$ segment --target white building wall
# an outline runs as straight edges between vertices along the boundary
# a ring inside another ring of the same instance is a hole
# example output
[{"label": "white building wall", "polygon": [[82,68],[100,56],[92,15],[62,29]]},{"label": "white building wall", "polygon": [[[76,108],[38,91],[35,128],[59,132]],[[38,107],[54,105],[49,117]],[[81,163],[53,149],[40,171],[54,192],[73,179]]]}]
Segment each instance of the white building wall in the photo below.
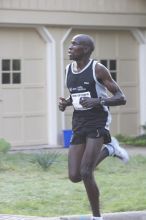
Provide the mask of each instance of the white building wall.
[{"label": "white building wall", "polygon": [[[58,143],[58,135],[65,127],[64,118],[64,114],[60,113],[57,106],[58,97],[64,93],[63,81],[64,79],[63,72],[64,74],[64,53],[63,48],[70,29],[79,30],[86,29],[90,32],[99,30],[134,31],[142,28],[146,28],[146,1],[142,0],[87,0],[74,0],[74,4],[72,4],[72,0],[17,0],[0,0],[0,27],[7,28],[13,32],[13,28],[29,28],[34,30],[38,30],[44,27],[47,29],[51,37],[44,36],[46,45],[46,50],[43,55],[46,56],[44,59],[48,65],[45,66],[47,75],[52,74],[47,81],[48,120],[47,122],[48,128],[48,144],[55,145]],[[146,80],[145,71],[146,67],[145,60],[146,54],[145,37],[143,33],[142,36],[145,42],[140,42],[139,53],[137,51],[137,56],[139,56],[139,72],[137,75],[140,79],[140,87],[138,84],[137,88],[140,92],[140,96],[136,89],[136,94],[140,101],[140,114],[140,123],[141,125],[145,123],[146,119],[145,110],[146,103],[145,98],[145,86],[143,82]],[[125,41],[121,42],[124,54],[124,47]],[[30,49],[26,53],[30,54],[34,51]],[[34,39],[29,39],[30,47],[31,49],[31,42]],[[49,80],[51,78],[52,84]],[[0,100],[2,95],[0,93]],[[18,50],[18,45],[16,45],[16,46]],[[131,112],[129,114],[131,118]],[[133,113],[133,119],[135,117]],[[45,141],[46,139],[46,133],[45,135]],[[141,33],[139,37],[141,38]],[[128,115],[126,120],[128,119]]]},{"label": "white building wall", "polygon": [[30,0],[0,0],[0,23],[3,25],[13,24],[18,25],[60,25],[79,26],[102,27],[107,26],[120,28],[131,27],[146,27],[146,1],[140,0],[89,0],[74,0],[73,4],[71,0]]}]

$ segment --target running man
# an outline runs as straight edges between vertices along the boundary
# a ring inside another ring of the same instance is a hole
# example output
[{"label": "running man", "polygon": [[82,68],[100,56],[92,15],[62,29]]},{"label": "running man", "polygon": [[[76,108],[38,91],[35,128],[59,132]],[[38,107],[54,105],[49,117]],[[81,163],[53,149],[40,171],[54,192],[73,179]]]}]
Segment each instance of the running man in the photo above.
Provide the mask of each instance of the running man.
[{"label": "running man", "polygon": [[[72,119],[72,126],[73,134],[69,148],[68,161],[68,165],[69,179],[75,183],[83,181],[89,201],[92,210],[93,220],[102,220],[99,201],[99,189],[94,178],[94,171],[96,166],[109,155],[117,156],[125,162],[128,162],[128,155],[126,151],[118,145],[116,139],[110,137],[109,126],[111,122],[111,116],[109,110],[109,106],[117,106],[126,104],[126,98],[119,86],[112,78],[108,69],[98,62],[90,58],[91,55],[94,50],[94,40],[88,35],[81,34],[73,37],[70,45],[68,51],[69,58],[74,61],[66,67],[66,84],[70,94],[69,98],[60,97],[59,106],[60,111],[65,111],[66,107],[72,105],[74,109]],[[107,94],[107,90],[112,94],[111,98]]]}]

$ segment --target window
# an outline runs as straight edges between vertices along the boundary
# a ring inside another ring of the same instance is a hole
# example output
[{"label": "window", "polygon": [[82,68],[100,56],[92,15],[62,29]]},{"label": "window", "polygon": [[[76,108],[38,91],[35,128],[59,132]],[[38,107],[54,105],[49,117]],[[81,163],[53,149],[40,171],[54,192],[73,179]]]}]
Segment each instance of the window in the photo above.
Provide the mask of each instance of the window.
[{"label": "window", "polygon": [[1,68],[2,76],[1,74],[2,79],[2,81],[1,79],[2,84],[20,84],[21,82],[21,60],[17,59],[2,59]]},{"label": "window", "polygon": [[108,68],[111,74],[112,78],[116,81],[117,81],[117,61],[112,59],[112,60],[101,59],[100,61],[104,66]]}]

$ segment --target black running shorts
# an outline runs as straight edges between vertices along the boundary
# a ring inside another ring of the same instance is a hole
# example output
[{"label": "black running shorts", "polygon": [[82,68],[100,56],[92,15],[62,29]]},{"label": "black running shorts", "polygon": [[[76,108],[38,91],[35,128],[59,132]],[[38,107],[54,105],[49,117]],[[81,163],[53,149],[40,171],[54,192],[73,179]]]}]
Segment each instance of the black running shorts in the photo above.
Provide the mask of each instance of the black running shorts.
[{"label": "black running shorts", "polygon": [[111,136],[109,130],[108,130],[104,127],[102,123],[98,124],[97,124],[95,120],[89,120],[89,121],[84,118],[74,117],[72,123],[72,127],[73,133],[70,144],[74,145],[86,143],[86,138],[98,138],[103,137],[104,139],[104,144],[110,143],[111,141]]}]

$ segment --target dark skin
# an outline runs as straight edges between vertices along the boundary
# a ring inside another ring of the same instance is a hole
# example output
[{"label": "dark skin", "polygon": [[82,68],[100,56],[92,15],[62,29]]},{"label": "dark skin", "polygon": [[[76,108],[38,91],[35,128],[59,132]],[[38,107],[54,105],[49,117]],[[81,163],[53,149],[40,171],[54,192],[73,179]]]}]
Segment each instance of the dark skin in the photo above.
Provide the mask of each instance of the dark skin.
[{"label": "dark skin", "polygon": [[[105,101],[104,104],[106,106],[117,106],[126,104],[126,100],[124,95],[121,90],[117,84],[112,78],[109,72],[102,64],[98,63],[97,63],[95,71],[96,76],[97,80],[99,80],[107,89],[113,96],[109,98],[103,99]],[[80,102],[83,106],[84,107],[88,108],[89,107],[97,107],[100,103],[100,99],[98,98],[85,98]]]},{"label": "dark skin", "polygon": [[[100,216],[99,195],[99,190],[94,178],[94,172],[96,165],[100,163],[104,159],[108,156],[108,151],[104,148],[102,151],[101,149],[104,143],[103,137],[93,139],[95,138],[87,138],[85,144],[71,145],[69,149],[68,160],[68,167],[69,177],[72,182],[78,182],[83,181],[88,197],[92,210],[93,216],[98,217]],[[86,35],[76,35],[72,40],[69,48],[68,53],[70,60],[76,61],[76,71],[77,73],[83,69],[87,65],[90,60],[90,56],[94,48],[94,43],[90,37]],[[101,64],[97,62],[95,69],[95,73],[97,80],[101,82],[107,89],[107,90],[113,95],[109,98],[104,99],[104,105],[109,106],[115,106],[122,105],[126,104],[126,100],[124,95],[117,83],[113,80],[108,70]],[[85,98],[80,100],[80,104],[85,108],[96,107],[101,106],[101,98]],[[59,103],[59,107],[60,111],[65,111],[66,107],[72,105],[72,101],[71,98],[66,99],[61,96]]]}]

